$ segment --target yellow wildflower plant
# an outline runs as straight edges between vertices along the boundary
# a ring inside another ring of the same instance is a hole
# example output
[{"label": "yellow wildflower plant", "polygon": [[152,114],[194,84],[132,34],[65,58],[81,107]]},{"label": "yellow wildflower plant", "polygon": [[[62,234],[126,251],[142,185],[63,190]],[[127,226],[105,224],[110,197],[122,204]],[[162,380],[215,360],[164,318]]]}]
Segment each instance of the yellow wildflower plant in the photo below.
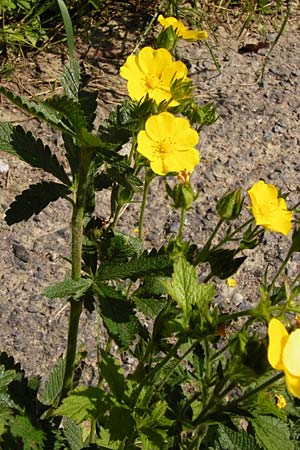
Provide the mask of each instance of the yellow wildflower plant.
[{"label": "yellow wildflower plant", "polygon": [[174,17],[171,16],[166,18],[159,14],[158,21],[163,28],[167,28],[170,26],[172,26],[174,30],[178,37],[182,38],[189,41],[195,41],[203,39],[207,39],[208,35],[206,31],[195,30],[189,29],[180,21],[179,21]]},{"label": "yellow wildflower plant", "polygon": [[283,324],[277,318],[272,318],[268,327],[269,342],[268,351],[268,361],[273,368],[277,370],[284,371],[287,387],[290,393],[295,397],[300,398],[300,329],[296,329],[289,334]]},{"label": "yellow wildflower plant", "polygon": [[256,224],[262,226],[268,230],[280,233],[284,235],[288,235],[292,228],[292,212],[288,210],[285,199],[278,196],[278,190],[274,185],[265,183],[264,181],[260,180],[252,186],[252,187],[248,192],[252,206],[252,211]]},{"label": "yellow wildflower plant", "polygon": [[198,134],[190,125],[189,121],[184,118],[174,116],[168,112],[163,112],[159,114],[151,116],[146,122],[145,129],[139,132],[137,138],[137,151],[144,156],[150,161],[150,166],[153,172],[160,175],[165,175],[170,172],[192,171],[199,162],[200,158],[199,153],[194,147],[198,142],[199,138]]},{"label": "yellow wildflower plant", "polygon": [[142,49],[137,55],[130,55],[124,64],[120,69],[120,76],[128,81],[127,86],[129,96],[134,100],[139,101],[146,97],[146,94],[158,104],[164,101],[169,102],[169,106],[178,106],[177,100],[172,100],[171,87],[172,83],[176,80],[180,80],[183,82],[190,82],[187,76],[188,70],[185,64],[180,61],[173,61],[171,53],[164,48],[154,49],[148,46]]}]

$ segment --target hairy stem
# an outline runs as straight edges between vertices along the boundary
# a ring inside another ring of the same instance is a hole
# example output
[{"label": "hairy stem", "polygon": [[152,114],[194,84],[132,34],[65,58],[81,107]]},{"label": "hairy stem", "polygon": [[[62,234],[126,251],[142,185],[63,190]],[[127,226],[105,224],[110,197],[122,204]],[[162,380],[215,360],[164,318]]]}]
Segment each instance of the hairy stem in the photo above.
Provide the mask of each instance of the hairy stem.
[{"label": "hairy stem", "polygon": [[[73,207],[72,222],[72,278],[75,280],[79,280],[81,276],[82,252],[83,228],[83,221],[85,204],[87,187],[88,187],[88,177],[91,160],[89,153],[84,147],[81,150],[78,179],[77,185],[74,191],[75,202]],[[68,336],[66,358],[66,367],[60,401],[66,396],[68,392],[72,389],[74,373],[77,345],[78,327],[83,305],[81,300],[75,300],[71,297],[70,302],[70,310]]]}]

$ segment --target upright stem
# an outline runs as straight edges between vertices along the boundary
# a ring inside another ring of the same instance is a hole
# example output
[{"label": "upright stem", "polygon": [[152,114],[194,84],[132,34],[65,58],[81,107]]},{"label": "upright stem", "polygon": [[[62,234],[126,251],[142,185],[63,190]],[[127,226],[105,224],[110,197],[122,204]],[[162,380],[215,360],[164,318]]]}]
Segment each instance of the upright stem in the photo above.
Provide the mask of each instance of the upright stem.
[{"label": "upright stem", "polygon": [[[84,148],[81,148],[80,167],[78,177],[78,183],[74,193],[75,199],[73,208],[72,221],[72,279],[79,280],[81,276],[82,252],[83,230],[83,221],[85,204],[87,187],[88,187],[88,177],[91,160],[88,150]],[[71,297],[70,302],[70,310],[68,336],[66,358],[66,367],[60,401],[66,396],[68,392],[72,389],[76,355],[77,347],[77,340],[79,321],[83,305],[81,300],[75,300]]]},{"label": "upright stem", "polygon": [[186,214],[186,210],[183,206],[181,209],[180,219],[180,223],[178,232],[177,236],[177,240],[180,242],[182,241],[182,237],[184,226],[185,218]]},{"label": "upright stem", "polygon": [[143,196],[140,213],[138,229],[138,235],[139,239],[142,239],[143,235],[143,226],[145,210],[147,202],[147,198],[150,184],[155,175],[151,170],[147,171],[145,175],[144,187]]},{"label": "upright stem", "polygon": [[287,254],[287,255],[282,264],[275,275],[271,283],[268,288],[268,290],[271,294],[273,288],[274,288],[275,283],[279,276],[282,272],[289,260],[294,250],[293,243],[292,244]]}]

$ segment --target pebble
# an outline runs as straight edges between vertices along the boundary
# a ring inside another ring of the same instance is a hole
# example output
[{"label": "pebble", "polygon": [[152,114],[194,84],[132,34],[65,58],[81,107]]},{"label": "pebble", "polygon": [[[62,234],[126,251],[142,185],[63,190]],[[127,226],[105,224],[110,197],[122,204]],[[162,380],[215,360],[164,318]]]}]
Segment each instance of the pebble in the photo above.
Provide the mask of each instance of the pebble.
[{"label": "pebble", "polygon": [[2,175],[6,176],[8,174],[9,170],[9,165],[6,160],[0,159],[0,175]]},{"label": "pebble", "polygon": [[17,241],[16,240],[13,244],[13,251],[15,256],[20,260],[26,263],[28,263],[30,260],[30,255],[26,248],[19,242]]}]

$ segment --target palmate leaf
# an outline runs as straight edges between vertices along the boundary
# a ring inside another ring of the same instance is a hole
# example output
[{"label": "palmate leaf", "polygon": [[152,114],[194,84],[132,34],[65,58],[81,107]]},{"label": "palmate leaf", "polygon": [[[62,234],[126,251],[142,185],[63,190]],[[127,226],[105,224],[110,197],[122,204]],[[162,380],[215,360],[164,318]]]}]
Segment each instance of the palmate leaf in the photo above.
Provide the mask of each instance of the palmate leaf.
[{"label": "palmate leaf", "polygon": [[126,389],[126,385],[122,367],[120,365],[117,360],[110,355],[102,352],[100,367],[101,374],[106,381],[112,393],[117,400],[117,401],[121,402],[124,396]]},{"label": "palmate leaf", "polygon": [[212,274],[219,277],[221,279],[225,279],[233,275],[243,263],[247,257],[245,256],[239,257],[235,257],[236,251],[227,249],[221,249],[212,252],[208,257],[208,261],[210,265]]},{"label": "palmate leaf", "polygon": [[87,122],[87,127],[88,131],[92,131],[94,125],[94,121],[96,117],[97,102],[98,92],[96,91],[91,92],[86,90],[80,90],[79,95],[79,100],[81,107],[81,108],[85,115]]},{"label": "palmate leaf", "polygon": [[46,122],[52,126],[52,127],[68,133],[74,135],[74,132],[61,120],[61,115],[52,108],[48,106],[43,102],[38,103],[28,100],[26,97],[20,96],[16,94],[2,86],[0,86],[0,92],[8,98],[11,102],[31,115],[36,117]]},{"label": "palmate leaf", "polygon": [[39,214],[49,203],[57,200],[58,198],[65,197],[70,193],[70,189],[66,186],[58,183],[44,181],[34,185],[30,185],[28,189],[24,190],[21,194],[16,197],[14,202],[10,206],[6,213],[5,219],[8,225],[14,224],[23,220],[27,220],[34,214]]},{"label": "palmate leaf", "polygon": [[4,123],[0,125],[0,150],[13,154],[32,166],[43,169],[45,171],[52,174],[66,185],[70,185],[71,183],[63,167],[59,162],[54,154],[52,154],[50,148],[39,139],[35,139],[31,132],[27,132],[20,126],[15,127],[9,123]]}]

